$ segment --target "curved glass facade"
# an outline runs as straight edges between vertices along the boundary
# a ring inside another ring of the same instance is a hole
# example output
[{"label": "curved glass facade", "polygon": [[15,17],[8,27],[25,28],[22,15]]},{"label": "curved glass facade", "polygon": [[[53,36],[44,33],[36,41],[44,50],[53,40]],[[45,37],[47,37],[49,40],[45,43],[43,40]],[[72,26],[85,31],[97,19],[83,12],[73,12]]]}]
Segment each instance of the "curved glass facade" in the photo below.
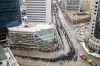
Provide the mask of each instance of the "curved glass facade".
[{"label": "curved glass facade", "polygon": [[21,24],[21,20],[20,7],[19,0],[0,0],[0,28],[4,27],[8,27],[19,26],[17,25]]},{"label": "curved glass facade", "polygon": [[[96,18],[96,22],[95,27],[94,36],[98,39],[100,39],[100,0],[99,2],[98,9]],[[95,14],[95,13],[94,12],[94,14]]]}]

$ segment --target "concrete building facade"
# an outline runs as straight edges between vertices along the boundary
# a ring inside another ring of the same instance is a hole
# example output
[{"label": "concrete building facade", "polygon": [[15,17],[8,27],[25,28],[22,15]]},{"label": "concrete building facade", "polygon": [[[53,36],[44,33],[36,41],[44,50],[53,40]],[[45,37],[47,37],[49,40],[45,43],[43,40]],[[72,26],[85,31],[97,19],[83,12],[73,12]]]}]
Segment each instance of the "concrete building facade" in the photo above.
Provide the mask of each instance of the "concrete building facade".
[{"label": "concrete building facade", "polygon": [[68,10],[79,10],[80,8],[80,0],[64,0],[65,8]]},{"label": "concrete building facade", "polygon": [[89,33],[91,33],[89,38],[87,39],[85,39],[85,45],[89,52],[89,54],[91,54],[92,55],[100,58],[100,0],[93,0],[91,6],[92,7],[91,10],[92,8],[91,15],[91,22],[93,23],[90,24],[91,30],[90,28],[91,32]]},{"label": "concrete building facade", "polygon": [[80,0],[80,10],[84,12],[88,12],[88,14],[91,10],[91,0]]},{"label": "concrete building facade", "polygon": [[65,0],[63,1],[65,5],[65,14],[67,14],[70,19],[70,23],[75,24],[88,22],[90,19],[90,14],[91,8],[90,9],[91,1],[91,0]]},{"label": "concrete building facade", "polygon": [[46,22],[50,23],[51,21],[51,0],[25,0],[24,2],[24,6],[25,6],[28,18],[28,22],[39,22],[37,23],[42,22]]},{"label": "concrete building facade", "polygon": [[91,0],[63,0],[65,7],[66,10],[79,10],[79,12],[88,12],[89,11],[90,13],[91,5]]},{"label": "concrete building facade", "polygon": [[5,27],[12,27],[17,26],[21,24],[21,16],[20,7],[19,0],[14,0],[16,1],[12,0],[0,0],[0,5],[1,3],[0,8],[0,28]]}]

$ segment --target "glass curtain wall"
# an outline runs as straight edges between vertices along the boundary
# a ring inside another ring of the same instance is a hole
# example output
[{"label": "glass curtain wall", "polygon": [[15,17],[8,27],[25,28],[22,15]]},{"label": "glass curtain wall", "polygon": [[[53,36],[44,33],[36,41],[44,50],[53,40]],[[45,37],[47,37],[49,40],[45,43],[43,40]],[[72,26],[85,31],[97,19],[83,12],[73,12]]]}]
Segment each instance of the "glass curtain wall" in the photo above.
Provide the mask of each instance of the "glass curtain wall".
[{"label": "glass curtain wall", "polygon": [[[100,0],[99,0],[98,11],[97,10],[96,22],[95,27],[94,36],[98,39],[100,39]],[[95,7],[97,7],[96,5]],[[94,14],[96,14],[95,12]]]},{"label": "glass curtain wall", "polygon": [[4,27],[8,27],[19,26],[17,25],[21,24],[21,18],[20,9],[20,5],[19,0],[0,0],[0,28]]}]

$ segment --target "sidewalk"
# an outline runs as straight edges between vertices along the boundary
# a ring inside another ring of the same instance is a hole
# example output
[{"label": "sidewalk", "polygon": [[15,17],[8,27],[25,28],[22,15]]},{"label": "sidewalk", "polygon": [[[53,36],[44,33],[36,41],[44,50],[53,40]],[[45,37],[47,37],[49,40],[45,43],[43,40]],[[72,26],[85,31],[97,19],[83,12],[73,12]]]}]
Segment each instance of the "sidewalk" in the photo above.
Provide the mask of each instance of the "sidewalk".
[{"label": "sidewalk", "polygon": [[19,62],[19,64],[21,64],[23,66],[89,66],[89,65],[83,62],[79,61],[78,62],[70,61],[71,62],[65,61],[53,62],[54,63],[50,62],[46,62],[34,60],[29,59],[25,59],[18,57],[16,57]]}]

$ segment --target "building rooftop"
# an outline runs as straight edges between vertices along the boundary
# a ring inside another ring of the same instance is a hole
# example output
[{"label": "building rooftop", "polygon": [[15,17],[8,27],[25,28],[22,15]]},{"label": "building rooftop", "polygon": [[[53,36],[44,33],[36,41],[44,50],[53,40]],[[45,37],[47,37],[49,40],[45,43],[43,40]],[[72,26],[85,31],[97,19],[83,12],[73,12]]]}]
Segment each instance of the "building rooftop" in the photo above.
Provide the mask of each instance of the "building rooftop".
[{"label": "building rooftop", "polygon": [[65,19],[68,19],[74,24],[82,23],[89,22],[90,18],[90,13],[86,12],[81,12],[83,13],[79,12],[71,11],[67,11],[66,14],[68,15],[65,15]]},{"label": "building rooftop", "polygon": [[[14,31],[18,31],[21,32],[19,31],[24,32],[34,32],[42,30],[53,29],[54,29],[54,25],[52,24],[50,25],[45,23],[37,24],[32,23],[32,26],[28,27],[24,27],[23,25],[17,26],[18,27],[9,28],[9,30]],[[45,25],[45,26],[44,27],[44,25]]]}]

